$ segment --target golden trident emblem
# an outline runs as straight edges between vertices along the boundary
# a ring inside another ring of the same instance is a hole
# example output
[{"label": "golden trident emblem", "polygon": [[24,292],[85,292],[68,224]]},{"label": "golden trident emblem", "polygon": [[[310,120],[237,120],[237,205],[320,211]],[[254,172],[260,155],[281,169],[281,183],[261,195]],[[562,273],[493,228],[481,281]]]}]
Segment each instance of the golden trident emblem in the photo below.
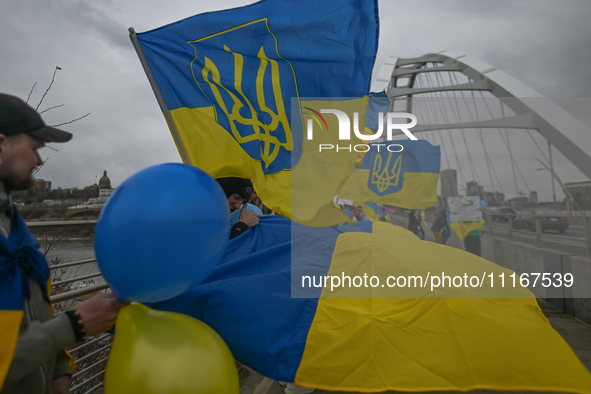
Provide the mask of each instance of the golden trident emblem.
[{"label": "golden trident emblem", "polygon": [[[219,107],[226,115],[229,121],[232,135],[241,144],[257,140],[261,141],[262,147],[260,154],[263,161],[267,167],[274,161],[283,146],[287,151],[292,151],[292,137],[288,119],[286,113],[280,84],[279,67],[278,62],[267,57],[262,46],[256,56],[261,60],[256,79],[256,99],[261,112],[268,114],[272,120],[269,124],[262,122],[251,102],[244,94],[242,88],[242,80],[244,60],[242,55],[232,51],[224,44],[224,50],[232,54],[234,58],[234,89],[240,98],[221,83],[220,73],[213,61],[206,57],[204,59],[205,64],[202,70],[203,80],[208,83],[211,89]],[[272,88],[277,114],[267,106],[264,85],[265,74],[270,71],[271,76]],[[242,125],[251,126],[254,133],[243,137],[237,129],[237,123]],[[232,108],[228,110],[220,92],[222,88],[232,99],[233,103]],[[253,117],[247,119],[241,115],[239,110],[247,105]],[[281,126],[285,135],[285,142],[280,141],[273,133]]]},{"label": "golden trident emblem", "polygon": [[383,168],[381,167],[382,159],[381,154],[376,154],[374,162],[371,180],[371,183],[375,184],[379,192],[382,193],[390,186],[397,186],[400,179],[400,173],[402,165],[402,153],[398,157],[390,169],[390,164],[393,152],[389,152],[387,160]]}]

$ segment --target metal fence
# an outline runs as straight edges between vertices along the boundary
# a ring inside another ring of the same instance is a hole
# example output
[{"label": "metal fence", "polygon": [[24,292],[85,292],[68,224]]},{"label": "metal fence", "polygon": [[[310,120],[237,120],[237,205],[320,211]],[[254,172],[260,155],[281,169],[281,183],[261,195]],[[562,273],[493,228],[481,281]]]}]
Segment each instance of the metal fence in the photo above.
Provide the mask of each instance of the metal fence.
[{"label": "metal fence", "polygon": [[[55,313],[73,309],[86,298],[97,293],[109,291],[109,287],[103,280],[100,272],[76,276],[77,270],[72,271],[71,268],[91,264],[96,264],[96,258],[67,263],[50,265],[52,281],[52,294],[49,298]],[[103,333],[80,342],[68,350],[74,359],[76,366],[70,384],[70,394],[103,393],[104,376],[107,360],[110,352],[113,336],[109,333]],[[74,272],[74,277],[67,277],[66,272]]]},{"label": "metal fence", "polygon": [[[534,216],[534,228],[530,230],[525,230],[515,229],[513,225],[513,219],[519,215],[507,215],[508,223],[507,229],[503,231],[510,236],[518,235],[525,238],[535,239],[537,245],[541,246],[544,241],[560,243],[564,245],[576,246],[585,249],[586,255],[591,257],[591,217],[582,217],[584,229],[584,237],[575,237],[563,235],[556,235],[543,232],[541,223],[540,216]],[[489,225],[485,227],[490,234],[500,231]]]}]

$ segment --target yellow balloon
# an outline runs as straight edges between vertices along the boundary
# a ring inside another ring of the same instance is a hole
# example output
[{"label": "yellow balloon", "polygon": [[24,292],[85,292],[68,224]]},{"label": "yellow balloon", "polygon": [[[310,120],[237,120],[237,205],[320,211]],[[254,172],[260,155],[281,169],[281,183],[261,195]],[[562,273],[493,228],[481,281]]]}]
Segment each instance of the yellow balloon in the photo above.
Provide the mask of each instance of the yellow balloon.
[{"label": "yellow balloon", "polygon": [[201,321],[182,314],[153,310],[141,304],[135,303],[121,309],[117,319],[115,336],[106,370],[104,393],[113,394],[230,394],[239,392],[239,381],[235,362],[229,349],[220,336],[211,328]]}]

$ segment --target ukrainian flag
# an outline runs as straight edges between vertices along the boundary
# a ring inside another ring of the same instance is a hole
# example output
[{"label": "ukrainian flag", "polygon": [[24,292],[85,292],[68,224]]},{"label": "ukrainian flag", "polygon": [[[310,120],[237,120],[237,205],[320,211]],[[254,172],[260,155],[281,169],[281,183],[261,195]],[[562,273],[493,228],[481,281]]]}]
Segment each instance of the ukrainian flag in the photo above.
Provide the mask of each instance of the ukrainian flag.
[{"label": "ukrainian flag", "polygon": [[[0,306],[0,336],[2,343],[0,347],[0,388],[2,387],[13,359],[13,355],[15,350],[22,319],[24,315],[22,304],[22,297],[16,297],[16,294],[11,291],[15,288],[13,283],[12,287],[8,286],[4,278],[8,278],[8,276],[0,276]],[[4,268],[0,268],[0,272],[4,272]]]},{"label": "ukrainian flag", "polygon": [[450,228],[455,232],[459,239],[463,242],[470,232],[475,231],[481,230],[486,220],[486,216],[483,212],[483,220],[477,221],[460,222],[456,221],[450,221],[450,212],[448,209],[446,212],[446,219],[449,224]]},{"label": "ukrainian flag", "polygon": [[46,285],[49,281],[50,271],[44,256],[38,251],[39,243],[30,233],[19,213],[15,210],[12,218],[10,238],[0,235],[0,379],[0,391],[4,383],[13,358],[17,343],[22,320],[24,316],[24,297],[27,297],[29,278],[36,280],[44,291],[49,291]]},{"label": "ukrainian flag", "polygon": [[[252,179],[254,187],[264,204],[277,212],[298,222],[318,227],[345,221],[346,217],[332,201],[342,181],[352,173],[356,153],[337,155],[306,155],[308,147],[303,131],[305,112],[311,109],[316,111],[313,100],[326,97],[343,98],[335,109],[362,108],[364,114],[378,40],[378,21],[377,0],[269,0],[234,9],[197,15],[151,31],[132,35],[132,41],[137,40],[136,46],[184,162],[201,168],[214,177],[240,177]],[[332,130],[337,130],[335,117],[327,116],[324,125]],[[318,144],[309,147],[318,150]]]},{"label": "ukrainian flag", "polygon": [[357,201],[371,202],[390,205],[410,209],[425,209],[437,204],[437,184],[439,176],[440,162],[440,148],[432,145],[424,140],[404,140],[384,143],[377,143],[369,144],[370,149],[365,153],[362,163],[354,172],[339,192],[339,198]]},{"label": "ukrainian flag", "polygon": [[[268,377],[320,389],[365,392],[451,390],[524,390],[591,393],[591,375],[562,338],[550,325],[540,310],[533,295],[525,288],[493,287],[487,280],[478,288],[455,287],[449,288],[403,287],[401,278],[396,281],[400,287],[389,287],[387,277],[409,278],[444,272],[448,275],[505,274],[506,279],[512,272],[476,256],[447,246],[421,241],[409,231],[383,222],[358,222],[354,229],[347,225],[337,227],[316,229],[291,224],[287,219],[277,216],[262,217],[260,224],[229,242],[227,251],[219,265],[201,285],[177,298],[152,304],[153,308],[183,313],[200,319],[218,332],[229,346],[235,358]],[[335,278],[344,284],[337,288]]]},{"label": "ukrainian flag", "polygon": [[[22,291],[20,297],[18,291],[19,284],[15,282],[14,271],[7,265],[0,264],[0,336],[2,343],[0,347],[0,389],[2,388],[12,361],[20,330],[22,320],[24,316]],[[67,355],[70,369],[73,373],[75,367],[75,363],[69,352],[65,349],[61,351]],[[51,278],[49,278],[47,283],[48,297],[51,292]],[[53,308],[51,304],[49,306],[53,316]],[[18,278],[19,282],[22,279]]]}]

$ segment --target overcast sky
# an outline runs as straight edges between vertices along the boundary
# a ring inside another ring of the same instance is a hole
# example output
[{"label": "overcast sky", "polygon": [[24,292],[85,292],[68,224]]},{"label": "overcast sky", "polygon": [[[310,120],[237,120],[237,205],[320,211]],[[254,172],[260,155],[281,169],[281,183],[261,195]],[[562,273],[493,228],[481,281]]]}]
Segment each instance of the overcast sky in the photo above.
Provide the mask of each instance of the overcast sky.
[{"label": "overcast sky", "polygon": [[[41,154],[49,160],[36,176],[53,181],[53,188],[82,187],[96,183],[106,169],[114,187],[139,170],[158,163],[182,161],[129,38],[128,27],[134,27],[137,32],[147,31],[199,13],[245,5],[252,1],[226,0],[220,3],[209,0],[114,0],[92,1],[62,0],[2,0],[0,4],[0,91],[26,98],[33,85],[37,83],[29,101],[35,108],[49,84],[56,65],[60,67],[54,84],[38,110],[64,104],[42,115],[48,124],[67,122],[90,112],[89,116],[63,128],[74,133],[74,139],[66,144],[51,144],[57,151],[45,148]],[[464,53],[484,61],[518,79],[544,96],[562,98],[570,103],[567,109],[590,125],[591,53],[591,7],[588,0],[380,0],[380,39],[375,74],[389,55],[405,58],[446,50]],[[548,171],[534,171],[541,166],[534,159],[540,156],[528,137],[522,141],[517,135],[518,150],[530,189],[538,191],[541,200],[552,199]],[[564,182],[582,181],[587,179],[555,150],[554,155],[556,171]],[[510,198],[516,194],[512,178],[506,178],[506,193]],[[480,175],[487,190],[486,175],[484,171]],[[447,167],[442,159],[442,169]]]}]

